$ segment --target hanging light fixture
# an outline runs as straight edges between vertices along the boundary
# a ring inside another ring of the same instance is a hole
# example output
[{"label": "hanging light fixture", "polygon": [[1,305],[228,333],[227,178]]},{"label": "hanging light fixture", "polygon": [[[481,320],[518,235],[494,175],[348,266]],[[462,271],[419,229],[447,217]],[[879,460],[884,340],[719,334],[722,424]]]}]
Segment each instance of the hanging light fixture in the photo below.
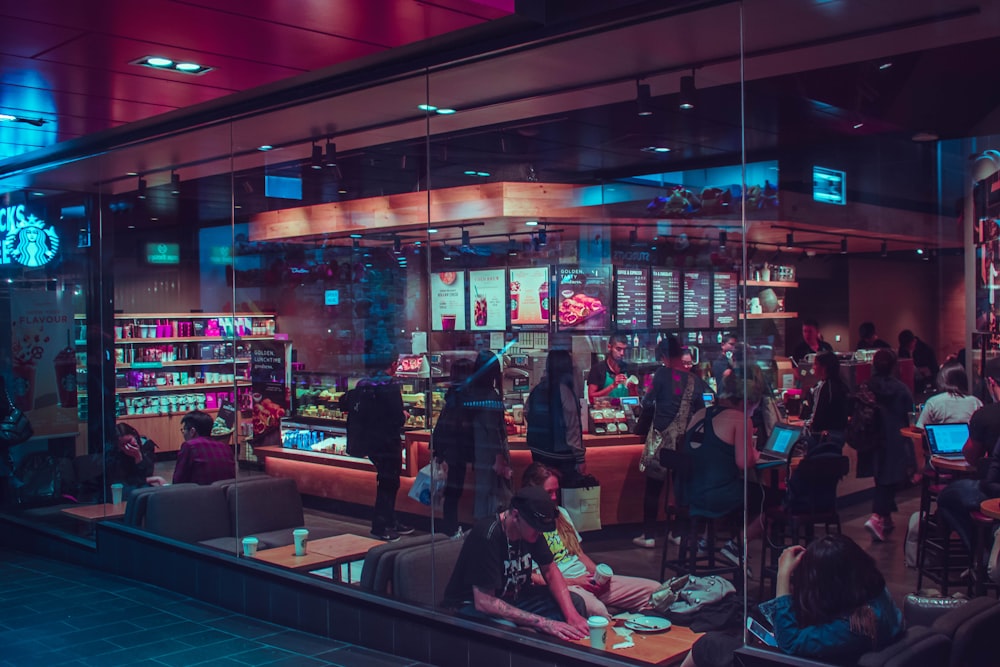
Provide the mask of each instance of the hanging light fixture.
[{"label": "hanging light fixture", "polygon": [[461,240],[463,246],[469,246],[471,240],[469,231],[463,228],[461,232]]},{"label": "hanging light fixture", "polygon": [[881,243],[880,254],[882,258],[886,258],[888,255],[887,241],[884,241]]},{"label": "hanging light fixture", "polygon": [[653,114],[652,106],[651,89],[649,84],[642,84],[637,81],[637,96],[636,101],[637,115],[642,117],[649,116]]},{"label": "hanging light fixture", "polygon": [[171,172],[171,194],[175,196],[180,194],[180,178],[179,174],[175,172]]},{"label": "hanging light fixture", "polygon": [[786,248],[793,248],[795,243],[794,238],[794,232],[790,232],[786,234]]},{"label": "hanging light fixture", "polygon": [[637,228],[633,228],[629,233],[629,240],[630,244],[635,245],[638,240],[638,235]]},{"label": "hanging light fixture", "polygon": [[725,230],[719,230],[719,248],[725,251],[728,238],[727,231]]},{"label": "hanging light fixture", "polygon": [[315,170],[323,169],[322,168],[324,164],[323,148],[315,143],[312,146],[312,151],[310,167]]},{"label": "hanging light fixture", "polygon": [[848,250],[847,239],[845,236],[841,241],[840,246],[840,254],[847,254]]},{"label": "hanging light fixture", "polygon": [[337,151],[336,144],[328,140],[326,144],[325,153],[325,161],[324,163],[326,167],[335,167],[337,164],[337,160],[336,155]]},{"label": "hanging light fixture", "polygon": [[680,77],[680,88],[678,109],[682,110],[691,110],[695,108],[696,94],[694,71],[692,69],[692,74]]},{"label": "hanging light fixture", "polygon": [[516,242],[512,237],[508,236],[508,256],[517,256],[518,252],[517,253]]},{"label": "hanging light fixture", "polygon": [[147,183],[145,179],[140,176],[138,179],[137,195],[137,199],[141,200],[145,200],[147,196]]},{"label": "hanging light fixture", "polygon": [[538,245],[543,246],[547,245],[547,231],[544,227],[538,234]]}]

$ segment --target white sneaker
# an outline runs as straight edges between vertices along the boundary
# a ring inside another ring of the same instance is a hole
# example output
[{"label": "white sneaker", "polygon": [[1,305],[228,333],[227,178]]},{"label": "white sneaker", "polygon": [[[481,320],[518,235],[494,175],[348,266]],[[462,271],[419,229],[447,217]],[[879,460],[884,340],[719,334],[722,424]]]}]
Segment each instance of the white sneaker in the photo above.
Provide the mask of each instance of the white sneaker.
[{"label": "white sneaker", "polygon": [[874,540],[878,542],[884,542],[885,540],[884,526],[882,518],[878,514],[874,514],[864,523],[864,527],[872,534]]},{"label": "white sneaker", "polygon": [[679,546],[682,542],[683,539],[682,536],[670,533],[667,539],[673,544]]},{"label": "white sneaker", "polygon": [[655,540],[652,538],[647,538],[643,535],[641,535],[636,537],[632,540],[633,544],[637,546],[642,548],[651,549],[655,548]]}]

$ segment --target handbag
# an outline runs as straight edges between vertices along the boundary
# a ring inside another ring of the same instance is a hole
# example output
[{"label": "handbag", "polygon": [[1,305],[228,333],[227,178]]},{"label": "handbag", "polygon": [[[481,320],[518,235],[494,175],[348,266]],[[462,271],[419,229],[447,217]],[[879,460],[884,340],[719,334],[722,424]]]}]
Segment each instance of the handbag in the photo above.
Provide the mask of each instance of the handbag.
[{"label": "handbag", "polygon": [[438,465],[435,461],[426,465],[419,470],[408,495],[412,499],[424,505],[440,505],[443,498],[443,490],[447,475],[447,464]]},{"label": "handbag", "polygon": [[682,440],[686,432],[694,389],[693,379],[684,373],[686,381],[678,411],[673,420],[664,428],[659,430],[651,428],[647,437],[643,453],[639,465],[639,470],[654,479],[665,480],[668,475],[668,470],[660,463],[659,452],[661,448],[676,450],[678,442]]},{"label": "handbag", "polygon": [[580,479],[580,483],[571,487],[562,487],[561,492],[562,497],[561,505],[569,514],[576,529],[581,532],[585,531],[600,530],[602,527],[600,509],[600,501],[601,497],[599,481],[590,474]]},{"label": "handbag", "polygon": [[0,447],[11,447],[26,441],[32,437],[33,431],[30,421],[25,413],[15,406],[7,390],[2,377],[0,377],[0,390],[3,394],[0,398],[0,411],[5,413],[0,420]]},{"label": "handbag", "polygon": [[729,580],[716,576],[701,577],[692,575],[683,575],[664,582],[662,586],[651,594],[650,604],[658,613],[670,615],[671,620],[677,619],[683,624],[681,619],[693,617],[700,608],[717,602],[735,592],[735,587]]}]

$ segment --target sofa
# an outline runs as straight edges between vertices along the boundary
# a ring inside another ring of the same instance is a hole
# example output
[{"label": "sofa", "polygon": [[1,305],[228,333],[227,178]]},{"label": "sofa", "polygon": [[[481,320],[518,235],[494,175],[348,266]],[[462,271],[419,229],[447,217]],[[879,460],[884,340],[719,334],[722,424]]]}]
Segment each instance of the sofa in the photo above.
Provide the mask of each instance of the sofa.
[{"label": "sofa", "polygon": [[[154,534],[184,542],[195,543],[232,553],[239,552],[242,537],[253,536],[259,539],[259,549],[265,549],[293,544],[292,530],[305,526],[302,500],[293,479],[260,476],[237,480],[225,480],[206,485],[183,484],[137,489],[130,494],[124,520],[126,524],[135,526]],[[332,536],[338,533],[327,529],[310,529],[310,538],[315,539]]]},{"label": "sofa", "polygon": [[439,605],[444,595],[444,591],[465,540],[437,534],[411,538],[404,538],[397,542],[379,546],[370,550],[364,561],[360,582],[363,589],[405,601],[432,606]]}]

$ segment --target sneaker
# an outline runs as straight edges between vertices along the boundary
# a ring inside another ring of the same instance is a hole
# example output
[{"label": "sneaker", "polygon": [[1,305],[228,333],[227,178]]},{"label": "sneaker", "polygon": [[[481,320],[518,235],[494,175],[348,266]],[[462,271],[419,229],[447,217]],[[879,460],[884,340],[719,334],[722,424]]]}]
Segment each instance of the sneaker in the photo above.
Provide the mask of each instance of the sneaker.
[{"label": "sneaker", "polygon": [[386,529],[381,531],[371,531],[370,535],[374,538],[388,542],[395,542],[400,539],[400,535],[391,529]]},{"label": "sneaker", "polygon": [[460,526],[455,533],[450,535],[450,539],[456,540],[464,538],[465,532]]},{"label": "sneaker", "polygon": [[655,548],[655,540],[652,538],[648,538],[642,535],[636,537],[632,539],[633,544],[637,546],[642,548],[651,549]]},{"label": "sneaker", "polygon": [[731,562],[733,564],[739,566],[741,563],[741,548],[732,540],[728,540],[720,550],[721,555]]},{"label": "sneaker", "polygon": [[707,558],[709,551],[709,546],[707,541],[703,538],[698,541],[696,554],[696,558],[700,559],[703,558]]},{"label": "sneaker", "polygon": [[667,539],[673,544],[679,546],[682,542],[683,538],[679,535],[675,535],[674,533],[670,533]]},{"label": "sneaker", "polygon": [[413,527],[397,522],[391,530],[400,536],[412,534],[415,530]]},{"label": "sneaker", "polygon": [[874,514],[864,523],[864,527],[872,534],[874,541],[881,542],[885,541],[885,537],[884,524],[882,518],[878,515]]}]

